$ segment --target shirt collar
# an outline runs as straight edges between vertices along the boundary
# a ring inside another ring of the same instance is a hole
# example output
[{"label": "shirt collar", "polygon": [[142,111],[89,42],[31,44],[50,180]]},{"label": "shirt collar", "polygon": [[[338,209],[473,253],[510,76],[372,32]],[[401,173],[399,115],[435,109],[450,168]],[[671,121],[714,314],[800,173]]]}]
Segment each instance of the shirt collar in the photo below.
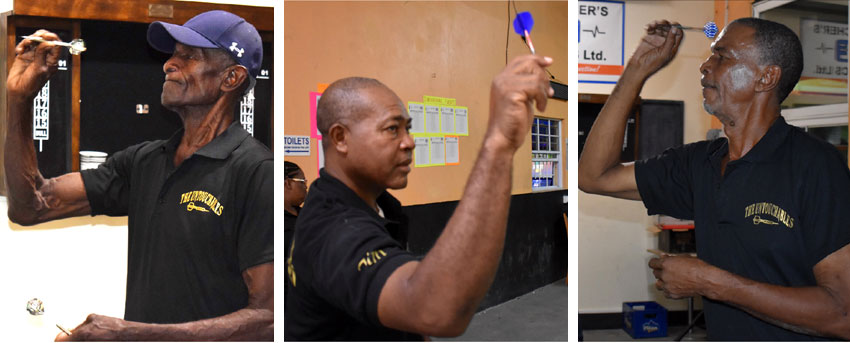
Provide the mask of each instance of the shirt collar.
[{"label": "shirt collar", "polygon": [[[215,159],[226,159],[250,134],[244,130],[239,122],[234,121],[225,131],[217,136],[211,141],[197,150],[194,154]],[[172,152],[176,151],[179,144],[185,131],[182,127],[170,137],[162,147],[165,151]]]},{"label": "shirt collar", "polygon": [[395,218],[400,210],[400,203],[391,195],[386,190],[376,199],[379,205],[384,211],[386,218],[380,217],[378,213],[344,183],[327,173],[324,168],[320,170],[320,177],[311,186],[311,188],[316,187],[326,193],[334,194],[345,204],[364,211],[377,220],[382,223],[397,223],[399,218]]},{"label": "shirt collar", "polygon": [[763,162],[772,160],[778,157],[778,150],[791,130],[791,126],[787,124],[783,117],[780,114],[765,134],[742,159],[752,162]]},{"label": "shirt collar", "polygon": [[[772,160],[779,157],[779,149],[790,132],[792,128],[784,119],[780,114],[765,134],[746,155],[740,159],[751,162],[763,162]],[[720,161],[727,155],[729,146],[727,138],[718,138],[710,143],[709,148],[709,153],[711,161],[719,165]]]}]

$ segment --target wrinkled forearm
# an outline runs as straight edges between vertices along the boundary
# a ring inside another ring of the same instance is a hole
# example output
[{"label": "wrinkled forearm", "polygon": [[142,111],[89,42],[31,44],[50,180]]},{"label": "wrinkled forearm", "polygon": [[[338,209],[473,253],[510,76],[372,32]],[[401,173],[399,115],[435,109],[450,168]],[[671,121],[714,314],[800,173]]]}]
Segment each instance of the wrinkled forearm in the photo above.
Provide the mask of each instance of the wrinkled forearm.
[{"label": "wrinkled forearm", "polygon": [[703,296],[728,303],[770,323],[796,332],[811,335],[838,337],[850,340],[850,317],[848,317],[848,306],[826,288],[820,286],[808,287],[786,287],[757,282],[713,267],[713,271],[709,273],[709,282],[705,283],[705,289],[700,292]]},{"label": "wrinkled forearm", "polygon": [[118,335],[121,341],[272,341],[274,337],[274,311],[265,309],[254,309],[247,308],[219,317],[178,324],[150,324],[135,322],[126,322],[127,326]]},{"label": "wrinkled forearm", "polygon": [[38,169],[32,136],[32,100],[18,98],[14,99],[10,97],[9,111],[7,117],[7,133],[4,151],[5,155],[5,161],[4,166],[7,180],[10,218],[14,221],[19,218],[33,216],[33,211],[38,211],[43,202],[38,194],[38,190],[42,185],[44,181]]}]

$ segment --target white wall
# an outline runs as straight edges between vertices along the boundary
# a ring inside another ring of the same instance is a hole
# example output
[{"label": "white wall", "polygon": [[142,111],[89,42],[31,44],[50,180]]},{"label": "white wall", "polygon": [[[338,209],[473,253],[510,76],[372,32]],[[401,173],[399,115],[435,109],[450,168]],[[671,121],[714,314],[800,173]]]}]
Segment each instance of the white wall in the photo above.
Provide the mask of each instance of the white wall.
[{"label": "white wall", "polygon": [[[0,197],[0,273],[3,281],[0,299],[0,320],[3,324],[4,341],[12,342],[35,341],[51,341],[61,331],[54,325],[59,324],[71,329],[83,322],[88,314],[95,313],[122,318],[124,309],[127,255],[127,217],[110,218],[105,216],[72,218],[30,227],[22,227],[12,223],[6,218],[7,204],[5,197]],[[34,297],[43,300],[46,314],[39,316],[30,315],[26,310],[26,302]]]},{"label": "white wall", "polygon": [[[655,280],[647,264],[652,255],[645,250],[657,246],[657,238],[646,230],[654,223],[654,217],[648,217],[641,202],[621,200],[578,192],[578,243],[578,277],[579,295],[578,304],[580,313],[620,312],[624,301],[657,301],[669,309],[680,310],[687,308],[684,300],[667,300],[654,287]],[[645,99],[678,100],[685,102],[684,122],[685,126],[684,135],[685,143],[704,139],[706,131],[710,128],[710,117],[702,108],[699,66],[710,54],[710,41],[702,33],[687,31],[677,56],[666,68],[660,71],[647,82],[640,96]],[[630,57],[644,33],[644,26],[654,20],[665,19],[677,21],[684,25],[701,27],[708,21],[713,21],[714,1],[626,1],[625,36],[626,61]],[[578,93],[610,94],[614,85],[591,84],[579,83]]]}]

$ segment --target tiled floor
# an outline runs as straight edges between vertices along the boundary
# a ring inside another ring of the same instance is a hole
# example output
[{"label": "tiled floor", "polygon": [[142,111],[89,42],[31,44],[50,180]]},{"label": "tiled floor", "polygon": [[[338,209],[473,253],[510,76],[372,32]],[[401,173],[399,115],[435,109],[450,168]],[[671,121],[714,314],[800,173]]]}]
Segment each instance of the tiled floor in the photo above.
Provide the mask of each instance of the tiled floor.
[{"label": "tiled floor", "polygon": [[434,338],[435,341],[446,341],[450,340],[465,341],[567,341],[567,288],[564,278],[560,280],[517,298],[485,310],[476,314],[465,333],[459,337],[447,339],[443,338]]},{"label": "tiled floor", "polygon": [[[627,332],[622,329],[592,330],[585,330],[583,333],[584,337],[584,341],[643,341],[647,342],[652,341],[672,341],[685,330],[686,326],[680,326],[676,327],[668,327],[668,337],[633,339]],[[685,336],[681,341],[706,341],[705,330],[698,328],[694,328],[691,334]]]}]

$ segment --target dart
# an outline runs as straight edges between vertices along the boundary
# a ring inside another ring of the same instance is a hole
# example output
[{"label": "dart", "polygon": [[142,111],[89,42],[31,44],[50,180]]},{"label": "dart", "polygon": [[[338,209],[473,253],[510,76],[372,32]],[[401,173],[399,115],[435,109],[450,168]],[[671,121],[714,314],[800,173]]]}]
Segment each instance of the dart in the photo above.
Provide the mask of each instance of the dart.
[{"label": "dart", "polygon": [[530,33],[534,24],[534,21],[530,13],[531,12],[522,12],[518,14],[513,22],[513,26],[516,33],[520,35],[529,48],[532,54],[536,54],[531,40]]},{"label": "dart", "polygon": [[717,26],[714,22],[708,21],[702,28],[685,26],[679,25],[674,25],[677,27],[684,30],[700,31],[704,33],[707,38],[714,38],[717,33]]},{"label": "dart", "polygon": [[27,39],[38,42],[49,42],[55,45],[66,47],[68,48],[70,53],[74,55],[79,55],[81,52],[86,51],[85,42],[81,39],[75,39],[70,42],[54,41],[49,41],[37,36],[22,36],[22,38]]}]

